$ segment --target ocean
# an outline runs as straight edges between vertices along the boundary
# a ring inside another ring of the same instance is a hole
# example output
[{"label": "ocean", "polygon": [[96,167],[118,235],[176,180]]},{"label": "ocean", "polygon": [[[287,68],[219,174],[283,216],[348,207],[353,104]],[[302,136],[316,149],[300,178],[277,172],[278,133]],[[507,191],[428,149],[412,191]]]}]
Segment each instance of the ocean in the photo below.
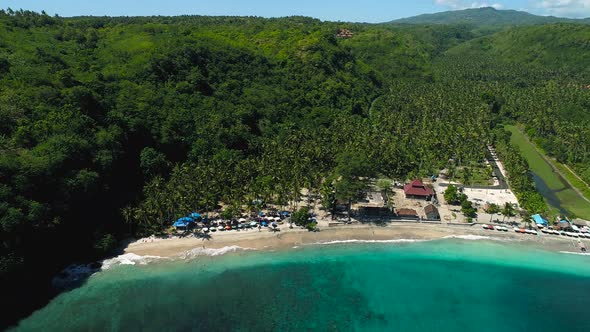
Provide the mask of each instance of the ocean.
[{"label": "ocean", "polygon": [[480,240],[447,239],[426,242],[401,241],[328,243],[281,251],[217,250],[188,252],[184,259],[174,260],[128,256],[108,261],[105,270],[90,277],[82,286],[58,296],[45,307],[19,323],[15,331],[330,331],[590,331],[590,256],[550,252],[508,242]]}]

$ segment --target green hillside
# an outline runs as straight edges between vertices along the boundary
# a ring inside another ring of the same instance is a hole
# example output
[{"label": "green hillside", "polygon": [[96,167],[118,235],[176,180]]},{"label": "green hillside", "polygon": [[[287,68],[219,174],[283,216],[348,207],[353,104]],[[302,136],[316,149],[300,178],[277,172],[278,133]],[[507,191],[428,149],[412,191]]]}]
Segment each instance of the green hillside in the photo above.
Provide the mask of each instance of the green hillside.
[{"label": "green hillside", "polygon": [[[3,315],[1,319],[12,320],[42,302],[48,291],[48,279],[69,263],[100,258],[117,247],[117,241],[127,237],[158,233],[170,227],[171,221],[191,211],[211,210],[221,201],[237,211],[257,197],[282,203],[293,199],[301,186],[319,186],[324,178],[347,174],[352,181],[358,172],[373,171],[386,157],[367,145],[378,140],[367,118],[371,103],[386,91],[391,78],[428,79],[431,75],[430,53],[411,33],[372,26],[324,22],[302,17],[271,19],[230,17],[60,18],[24,11],[0,11],[0,271],[4,286],[22,284],[28,287],[3,287],[3,301],[14,307],[15,315]],[[362,152],[361,161],[371,160],[369,169],[348,170],[349,156]],[[416,170],[409,161],[381,172],[402,175]],[[349,40],[334,37],[341,27],[353,30],[356,38]],[[344,185],[337,193],[342,196],[358,194],[351,189]],[[388,156],[403,160],[401,151],[391,151]]]},{"label": "green hillside", "polygon": [[590,74],[590,26],[577,24],[554,24],[512,28],[492,35],[472,40],[448,51],[448,55],[475,56],[485,55],[496,58],[498,61],[528,65],[532,65],[540,68],[556,70],[564,70],[572,73],[583,74]]},{"label": "green hillside", "polygon": [[498,10],[491,7],[477,8],[436,13],[432,14],[425,14],[413,17],[395,20],[389,23],[404,24],[469,24],[480,27],[485,26],[509,26],[532,25],[565,22],[589,23],[588,19],[582,20],[563,18],[548,16],[538,16],[526,12],[511,10]]},{"label": "green hillside", "polygon": [[[0,11],[0,270],[3,307],[14,307],[14,314],[1,316],[0,328],[27,314],[53,294],[48,288],[50,277],[72,262],[88,262],[116,252],[120,239],[164,233],[176,219],[195,211],[206,212],[221,209],[227,218],[258,211],[263,203],[293,209],[303,187],[312,191],[326,211],[334,209],[336,200],[353,201],[363,196],[370,178],[387,177],[402,181],[435,174],[442,169],[481,163],[489,142],[495,143],[508,171],[510,183],[523,209],[531,213],[547,209],[528,172],[528,164],[510,144],[503,124],[517,121],[526,125],[527,134],[549,154],[575,169],[585,180],[590,179],[590,92],[588,86],[588,26],[561,24],[514,28],[483,38],[493,30],[474,29],[472,24],[433,25],[336,23],[301,17],[267,19],[252,17],[94,17],[60,18],[26,11]],[[337,34],[342,28],[351,31],[345,39]]]}]

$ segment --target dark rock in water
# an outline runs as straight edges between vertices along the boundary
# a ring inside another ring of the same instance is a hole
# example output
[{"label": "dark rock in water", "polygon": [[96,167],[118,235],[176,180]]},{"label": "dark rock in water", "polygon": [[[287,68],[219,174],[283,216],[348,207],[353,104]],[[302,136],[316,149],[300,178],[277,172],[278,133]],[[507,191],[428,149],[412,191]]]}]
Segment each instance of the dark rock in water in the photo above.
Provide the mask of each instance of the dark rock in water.
[{"label": "dark rock in water", "polygon": [[92,269],[96,269],[97,270],[101,268],[102,267],[102,263],[98,262],[94,262],[90,264],[90,266]]},{"label": "dark rock in water", "polygon": [[97,262],[86,264],[74,264],[69,266],[62,271],[58,274],[52,279],[52,286],[58,291],[62,291],[78,287],[84,283],[88,277],[95,273],[99,271],[101,267],[101,263]]}]

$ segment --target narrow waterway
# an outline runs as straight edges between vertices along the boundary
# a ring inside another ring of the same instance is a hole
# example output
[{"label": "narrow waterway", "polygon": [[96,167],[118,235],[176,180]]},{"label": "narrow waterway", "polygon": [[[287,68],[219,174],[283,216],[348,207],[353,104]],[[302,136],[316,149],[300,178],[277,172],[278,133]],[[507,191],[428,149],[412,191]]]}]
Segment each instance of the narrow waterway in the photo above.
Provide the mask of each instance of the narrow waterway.
[{"label": "narrow waterway", "polygon": [[537,189],[544,197],[549,207],[557,211],[561,214],[570,216],[574,215],[586,219],[590,217],[590,206],[588,203],[553,166],[516,126],[506,126],[506,129],[512,133],[511,144],[519,148],[521,155],[525,158],[529,165],[532,176]]},{"label": "narrow waterway", "polygon": [[[561,206],[561,202],[557,194],[557,193],[567,189],[571,189],[567,183],[563,183],[565,187],[563,189],[555,190],[550,189],[540,176],[539,176],[534,172],[530,171],[532,177],[538,192],[543,195],[548,204],[552,207],[558,210],[562,214],[567,214],[567,211]],[[556,174],[560,180],[563,180],[559,174]]]}]

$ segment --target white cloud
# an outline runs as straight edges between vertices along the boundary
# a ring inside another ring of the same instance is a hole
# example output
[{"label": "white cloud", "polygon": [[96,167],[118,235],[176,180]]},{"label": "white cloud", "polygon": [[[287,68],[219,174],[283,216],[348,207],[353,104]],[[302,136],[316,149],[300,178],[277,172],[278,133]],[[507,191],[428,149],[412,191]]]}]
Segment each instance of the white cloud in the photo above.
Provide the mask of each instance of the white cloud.
[{"label": "white cloud", "polygon": [[468,8],[473,8],[492,7],[496,9],[502,9],[503,5],[499,3],[490,3],[486,1],[480,1],[458,0],[434,0],[435,4],[448,7],[455,10],[467,9]]},{"label": "white cloud", "polygon": [[532,7],[542,11],[542,12],[546,14],[558,16],[577,17],[585,17],[590,16],[590,0],[534,0],[536,1],[531,1]]}]

